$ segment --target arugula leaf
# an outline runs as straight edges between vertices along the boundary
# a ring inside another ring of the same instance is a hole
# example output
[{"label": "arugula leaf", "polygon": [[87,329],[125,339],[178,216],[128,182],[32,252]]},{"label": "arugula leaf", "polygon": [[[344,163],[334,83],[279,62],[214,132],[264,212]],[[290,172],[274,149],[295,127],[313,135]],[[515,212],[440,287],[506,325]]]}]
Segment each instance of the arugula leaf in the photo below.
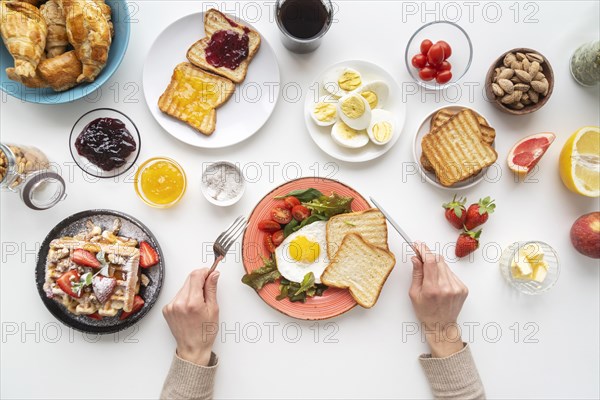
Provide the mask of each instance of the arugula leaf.
[{"label": "arugula leaf", "polygon": [[315,278],[313,272],[308,272],[304,277],[299,289],[293,294],[297,296],[302,293],[307,292],[310,288],[314,286],[315,282]]},{"label": "arugula leaf", "polygon": [[277,269],[275,261],[271,258],[267,259],[265,257],[264,262],[264,266],[253,271],[249,274],[245,274],[242,278],[242,282],[247,285],[251,287],[257,291],[261,289],[268,283],[274,282],[276,280],[281,276]]},{"label": "arugula leaf", "polygon": [[286,197],[293,196],[295,197],[303,203],[309,202],[313,200],[318,199],[324,195],[318,190],[313,188],[307,188],[309,189],[295,190],[290,192],[285,195],[275,197],[275,199],[285,199]]},{"label": "arugula leaf", "polygon": [[350,197],[345,197],[341,196],[336,193],[333,193],[329,196],[322,196],[304,205],[315,213],[325,216],[329,218],[336,215],[344,213],[351,212],[351,204],[354,198]]},{"label": "arugula leaf", "polygon": [[312,214],[312,215],[302,221],[300,224],[293,228],[294,232],[306,226],[318,221],[326,221],[328,218],[325,216],[318,214]]},{"label": "arugula leaf", "polygon": [[299,223],[296,219],[292,219],[289,223],[285,225],[283,234],[284,232],[284,237],[287,237],[296,230],[297,230]]}]

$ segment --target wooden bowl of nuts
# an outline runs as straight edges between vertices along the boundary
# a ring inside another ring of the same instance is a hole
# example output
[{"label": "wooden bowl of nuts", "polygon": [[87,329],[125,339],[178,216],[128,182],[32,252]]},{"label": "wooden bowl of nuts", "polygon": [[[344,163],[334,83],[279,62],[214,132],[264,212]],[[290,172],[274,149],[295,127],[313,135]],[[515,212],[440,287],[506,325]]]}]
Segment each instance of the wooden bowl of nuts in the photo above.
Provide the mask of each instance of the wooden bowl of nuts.
[{"label": "wooden bowl of nuts", "polygon": [[547,59],[537,51],[527,48],[517,48],[506,52],[494,62],[487,73],[485,86],[488,99],[494,103],[501,111],[516,115],[522,115],[531,113],[538,110],[545,105],[553,92],[554,82],[553,70]]}]

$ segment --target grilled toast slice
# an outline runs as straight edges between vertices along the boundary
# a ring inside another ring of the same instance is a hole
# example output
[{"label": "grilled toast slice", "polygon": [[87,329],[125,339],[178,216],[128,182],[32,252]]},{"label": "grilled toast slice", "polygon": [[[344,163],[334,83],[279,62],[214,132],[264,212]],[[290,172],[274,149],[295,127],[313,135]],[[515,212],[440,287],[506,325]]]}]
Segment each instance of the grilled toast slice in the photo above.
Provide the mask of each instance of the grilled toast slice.
[{"label": "grilled toast slice", "polygon": [[474,112],[469,109],[464,109],[452,117],[443,125],[424,136],[421,143],[424,155],[430,162],[440,183],[448,187],[477,174],[483,169],[494,163],[497,158],[497,153],[491,146],[483,142],[479,123]]},{"label": "grilled toast slice", "polygon": [[377,209],[370,209],[364,211],[342,214],[330,218],[327,224],[326,228],[327,250],[329,259],[333,259],[340,247],[345,236],[350,233],[359,233],[365,241],[377,247],[388,250],[388,236],[386,219],[382,213]]},{"label": "grilled toast slice", "polygon": [[[489,123],[480,115],[474,111],[473,112],[476,116],[479,123],[483,141],[490,145],[494,142],[496,135],[495,129],[489,126]],[[440,127],[455,115],[456,115],[458,111],[454,111],[446,108],[440,110],[432,117],[431,122],[431,130]]]},{"label": "grilled toast slice", "polygon": [[[209,9],[204,16],[204,28],[206,36],[195,43],[190,47],[187,53],[187,57],[190,62],[198,67],[229,79],[236,83],[240,83],[244,81],[250,63],[260,47],[261,41],[260,34],[254,30],[240,23],[234,21],[216,9]],[[224,66],[216,67],[210,64],[206,59],[206,55],[205,50],[210,42],[212,36],[217,32],[224,30],[233,31],[241,35],[248,35],[249,43],[248,57],[242,61],[238,67],[233,70]]]},{"label": "grilled toast slice", "polygon": [[344,236],[340,249],[325,270],[321,277],[321,281],[327,286],[341,288],[348,288],[350,293],[359,305],[365,308],[370,308],[374,306],[387,279],[395,264],[395,256],[387,250],[368,244],[360,234],[350,233]]},{"label": "grilled toast slice", "polygon": [[216,125],[216,108],[227,101],[236,88],[231,80],[209,73],[184,61],[175,67],[170,83],[159,99],[158,104],[161,111],[186,123],[205,135],[210,135],[214,132]]}]

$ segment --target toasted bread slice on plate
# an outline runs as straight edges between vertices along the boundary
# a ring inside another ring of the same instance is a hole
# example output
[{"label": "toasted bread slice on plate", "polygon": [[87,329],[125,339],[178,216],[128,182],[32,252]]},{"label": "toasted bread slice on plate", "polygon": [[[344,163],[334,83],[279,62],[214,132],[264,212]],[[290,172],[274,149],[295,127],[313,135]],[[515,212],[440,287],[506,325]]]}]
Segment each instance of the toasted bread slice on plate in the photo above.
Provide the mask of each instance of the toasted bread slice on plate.
[{"label": "toasted bread slice on plate", "polygon": [[424,136],[421,143],[423,153],[430,162],[440,183],[444,186],[449,187],[479,173],[482,169],[488,167],[496,161],[497,153],[492,147],[483,141],[480,127],[477,117],[471,109],[464,109],[452,117],[448,122]]},{"label": "toasted bread slice on plate", "polygon": [[[490,145],[494,142],[496,135],[495,129],[489,126],[489,123],[480,115],[474,111],[473,111],[476,116],[479,123],[483,141]],[[432,117],[431,122],[431,130],[433,130],[440,127],[455,115],[456,115],[458,111],[453,110],[446,108],[440,110]]]},{"label": "toasted bread slice on plate", "polygon": [[340,248],[321,276],[321,281],[329,287],[347,288],[358,304],[365,308],[370,308],[374,306],[385,283],[395,264],[395,256],[387,250],[371,245],[360,235],[356,233],[350,233],[345,235]]},{"label": "toasted bread slice on plate", "polygon": [[[244,81],[249,65],[260,46],[261,41],[260,34],[254,30],[240,23],[235,22],[216,9],[209,9],[204,16],[204,27],[206,36],[195,43],[190,47],[187,53],[187,57],[190,62],[196,66],[227,78],[236,83],[240,83]],[[241,35],[247,35],[249,40],[249,49],[247,58],[240,63],[238,67],[232,70],[224,66],[216,67],[209,63],[206,59],[206,55],[205,50],[214,34],[222,30],[233,31]]]},{"label": "toasted bread slice on plate", "polygon": [[235,86],[231,80],[209,73],[186,62],[183,62],[176,66],[169,84],[165,91],[159,98],[158,105],[161,111],[186,123],[205,135],[209,135],[214,132],[216,125],[216,108],[228,100],[235,90]]},{"label": "toasted bread slice on plate", "polygon": [[333,259],[340,247],[345,236],[350,233],[359,233],[365,241],[377,247],[388,250],[388,240],[387,223],[383,214],[378,209],[370,209],[363,211],[338,215],[329,219],[326,227],[327,249],[329,260]]}]

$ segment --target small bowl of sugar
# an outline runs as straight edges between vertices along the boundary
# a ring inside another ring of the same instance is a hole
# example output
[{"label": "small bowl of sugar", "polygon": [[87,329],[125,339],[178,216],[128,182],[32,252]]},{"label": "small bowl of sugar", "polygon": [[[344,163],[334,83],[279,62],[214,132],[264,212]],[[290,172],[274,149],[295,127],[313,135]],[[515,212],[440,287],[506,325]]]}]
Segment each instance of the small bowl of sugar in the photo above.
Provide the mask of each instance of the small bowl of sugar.
[{"label": "small bowl of sugar", "polygon": [[243,174],[238,166],[230,162],[223,161],[219,161],[206,166],[202,175],[201,189],[205,197],[209,202],[218,206],[230,206],[238,202],[243,195],[245,190],[245,180]]}]

